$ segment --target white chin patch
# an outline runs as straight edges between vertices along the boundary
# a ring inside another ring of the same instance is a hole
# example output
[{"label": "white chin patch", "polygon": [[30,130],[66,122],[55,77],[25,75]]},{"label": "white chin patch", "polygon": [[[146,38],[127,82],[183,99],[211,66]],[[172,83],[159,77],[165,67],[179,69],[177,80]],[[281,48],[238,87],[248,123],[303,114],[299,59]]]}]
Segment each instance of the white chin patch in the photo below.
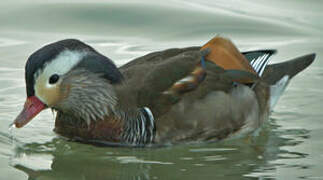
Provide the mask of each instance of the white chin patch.
[{"label": "white chin patch", "polygon": [[270,110],[272,111],[274,107],[277,103],[279,99],[283,93],[287,86],[289,82],[289,77],[290,76],[286,75],[278,81],[274,85],[270,86]]}]

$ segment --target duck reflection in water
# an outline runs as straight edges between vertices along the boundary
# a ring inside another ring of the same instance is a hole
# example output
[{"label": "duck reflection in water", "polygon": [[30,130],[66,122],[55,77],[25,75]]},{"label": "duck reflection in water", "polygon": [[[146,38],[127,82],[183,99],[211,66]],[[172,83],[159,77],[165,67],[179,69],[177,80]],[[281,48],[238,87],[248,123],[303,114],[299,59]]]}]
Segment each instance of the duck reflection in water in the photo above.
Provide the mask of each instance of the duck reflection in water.
[{"label": "duck reflection in water", "polygon": [[[283,146],[295,146],[302,142],[280,137],[281,133],[272,132],[276,127],[269,124],[263,128],[257,137],[229,140],[220,142],[194,145],[180,145],[169,147],[148,148],[106,147],[100,147],[67,141],[61,138],[55,138],[50,142],[43,144],[34,143],[26,144],[21,147],[17,147],[15,151],[16,157],[14,167],[26,173],[30,180],[39,179],[139,179],[173,179],[177,177],[184,177],[188,179],[206,178],[211,174],[220,178],[225,177],[235,179],[256,172],[270,171],[275,170],[275,164],[268,163],[279,158],[279,154],[288,154],[296,159],[305,158],[307,155],[300,152],[288,152],[279,149]],[[40,163],[28,157],[45,156],[51,157],[47,162],[50,169],[32,168],[34,164]],[[309,132],[305,131],[295,130],[295,134],[304,137],[308,136]],[[26,163],[25,158],[21,159],[24,155],[31,160]]]}]

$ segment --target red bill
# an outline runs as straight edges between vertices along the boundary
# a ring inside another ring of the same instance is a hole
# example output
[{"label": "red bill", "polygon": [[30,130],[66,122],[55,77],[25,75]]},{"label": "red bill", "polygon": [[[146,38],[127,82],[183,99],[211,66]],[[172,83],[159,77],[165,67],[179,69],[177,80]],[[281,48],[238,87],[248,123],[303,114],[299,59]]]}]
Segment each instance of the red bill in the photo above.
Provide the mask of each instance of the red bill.
[{"label": "red bill", "polygon": [[39,100],[36,96],[30,96],[32,97],[28,97],[24,105],[24,107],[22,111],[13,122],[16,127],[19,128],[23,127],[25,125],[29,122],[39,113],[44,109],[46,108],[46,105]]}]

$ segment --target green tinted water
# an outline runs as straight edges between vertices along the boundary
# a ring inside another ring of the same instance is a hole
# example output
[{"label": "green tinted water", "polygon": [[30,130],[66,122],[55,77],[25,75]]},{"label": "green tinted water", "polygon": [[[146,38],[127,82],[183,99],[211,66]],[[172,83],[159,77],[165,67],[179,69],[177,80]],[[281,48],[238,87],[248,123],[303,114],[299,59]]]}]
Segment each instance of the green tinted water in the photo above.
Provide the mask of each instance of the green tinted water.
[{"label": "green tinted water", "polygon": [[[322,66],[323,40],[322,1],[307,1],[296,0],[278,1],[219,1],[211,2],[204,0],[168,0],[157,3],[149,1],[131,1],[119,3],[112,1],[55,1],[23,1],[1,1],[0,6],[0,174],[0,179],[195,179],[264,179],[268,178],[287,179],[323,179],[323,144],[321,138],[323,134],[322,90],[323,70]],[[313,65],[294,79],[276,107],[270,119],[258,136],[251,139],[240,139],[208,144],[180,145],[172,147],[139,149],[97,147],[67,141],[53,133],[54,118],[50,111],[43,112],[23,129],[9,131],[8,127],[21,109],[25,99],[24,65],[29,55],[44,44],[66,38],[77,38],[87,42],[120,65],[134,58],[152,51],[162,50],[168,48],[201,45],[217,34],[229,37],[243,50],[270,48],[278,49],[278,53],[271,62],[277,62],[308,53],[317,52],[317,58]]]}]

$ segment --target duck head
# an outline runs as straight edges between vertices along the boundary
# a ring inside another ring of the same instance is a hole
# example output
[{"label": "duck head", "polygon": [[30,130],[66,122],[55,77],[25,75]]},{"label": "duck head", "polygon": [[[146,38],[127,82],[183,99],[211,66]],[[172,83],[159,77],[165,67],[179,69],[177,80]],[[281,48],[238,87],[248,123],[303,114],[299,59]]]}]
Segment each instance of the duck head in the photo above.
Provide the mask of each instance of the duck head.
[{"label": "duck head", "polygon": [[113,88],[115,84],[120,84],[123,78],[115,64],[109,59],[102,55],[86,44],[78,40],[72,39],[67,39],[50,44],[43,47],[35,52],[29,57],[25,67],[25,75],[27,98],[22,111],[17,117],[14,122],[15,126],[19,128],[25,125],[44,109],[49,108],[76,116],[76,118],[83,119],[89,124],[91,120],[101,119],[113,111],[118,99]]}]

